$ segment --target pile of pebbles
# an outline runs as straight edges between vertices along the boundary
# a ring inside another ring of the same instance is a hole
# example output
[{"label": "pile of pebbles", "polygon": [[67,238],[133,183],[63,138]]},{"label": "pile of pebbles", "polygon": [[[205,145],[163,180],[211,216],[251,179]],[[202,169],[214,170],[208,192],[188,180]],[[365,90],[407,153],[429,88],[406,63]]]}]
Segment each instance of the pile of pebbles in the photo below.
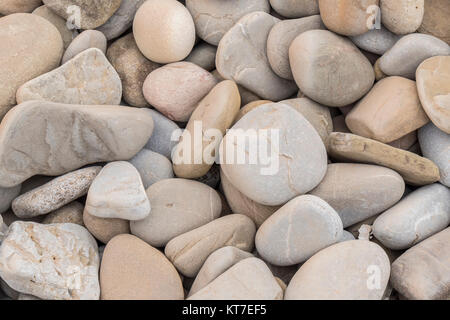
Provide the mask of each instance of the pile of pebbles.
[{"label": "pile of pebbles", "polygon": [[[450,299],[450,1],[444,0],[85,0],[1,0],[0,7],[0,274],[3,299],[104,299],[261,299]],[[251,143],[235,143],[232,132],[273,130],[277,132],[276,169],[267,174],[265,163],[192,161],[196,150],[208,147],[213,159],[241,150],[251,156]],[[211,128],[223,136],[211,138],[205,133]],[[196,132],[198,122],[204,129]]]}]

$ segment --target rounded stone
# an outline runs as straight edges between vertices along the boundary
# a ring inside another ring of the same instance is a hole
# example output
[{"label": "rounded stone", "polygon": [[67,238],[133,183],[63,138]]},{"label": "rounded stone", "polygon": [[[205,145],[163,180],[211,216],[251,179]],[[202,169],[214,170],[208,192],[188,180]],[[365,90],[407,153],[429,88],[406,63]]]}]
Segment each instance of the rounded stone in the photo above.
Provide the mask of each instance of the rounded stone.
[{"label": "rounded stone", "polygon": [[384,26],[392,32],[401,35],[412,33],[418,29],[422,23],[424,14],[424,4],[425,0],[380,0],[381,16],[381,20]]},{"label": "rounded stone", "polygon": [[79,201],[74,201],[46,215],[42,222],[44,224],[67,223],[72,223],[77,224],[84,227],[83,218],[83,213],[84,207]]},{"label": "rounded stone", "polygon": [[153,246],[158,247],[164,247],[169,241],[178,236],[209,223],[220,216],[222,206],[220,197],[216,191],[210,187],[197,181],[182,179],[167,179],[156,183],[147,189],[147,196],[152,206],[152,210],[149,216],[142,220],[131,222],[131,233]]},{"label": "rounded stone", "polygon": [[420,64],[427,59],[436,56],[445,56],[450,55],[450,46],[443,41],[430,35],[415,33],[403,37],[388,51],[380,58],[379,63],[380,68],[383,73],[390,76],[400,76],[414,80],[416,76],[416,71]]},{"label": "rounded stone", "polygon": [[237,122],[241,119],[248,113],[254,109],[264,104],[273,103],[273,101],[267,100],[256,100],[244,105],[239,111],[239,112],[236,117],[233,124]]},{"label": "rounded stone", "polygon": [[[295,109],[285,104],[279,103],[277,104],[265,104],[251,111],[235,124],[222,141],[220,149],[222,161],[221,165],[223,172],[229,180],[238,190],[251,199],[259,203],[272,206],[284,204],[296,196],[306,193],[319,184],[326,172],[327,156],[325,147],[319,135],[312,125]],[[262,129],[269,130],[270,134],[260,137],[259,144],[267,143],[267,148],[271,148],[271,154],[266,156],[271,158],[261,161],[257,161],[256,165],[250,163],[249,159],[243,164],[237,163],[226,153],[230,152],[233,157],[242,148],[233,143],[236,139],[241,140],[242,147],[250,154],[255,153],[256,145],[251,145],[246,133],[249,129],[258,131]]]},{"label": "rounded stone", "polygon": [[88,213],[86,209],[83,212],[83,222],[85,226],[93,236],[101,242],[106,244],[113,238],[118,235],[123,234],[130,234],[130,224],[128,220],[119,219],[113,218],[102,218],[96,217]]},{"label": "rounded stone", "polygon": [[376,18],[377,11],[373,8],[378,8],[379,0],[318,0],[320,14],[324,23],[328,29],[339,34],[347,36],[355,36],[363,34],[375,27]]},{"label": "rounded stone", "polygon": [[[260,100],[261,98],[259,97],[254,93],[250,91],[238,84],[238,87],[241,98],[241,105],[245,105],[253,101]],[[211,72],[218,82],[225,80],[227,80],[225,78],[221,76],[217,70],[215,70]]]},{"label": "rounded stone", "polygon": [[214,46],[207,43],[201,43],[195,47],[190,54],[184,61],[191,62],[208,71],[213,71],[215,68],[215,62],[217,47]]},{"label": "rounded stone", "polygon": [[271,69],[267,54],[267,39],[271,29],[279,20],[267,13],[263,12],[254,12],[246,15],[239,20],[223,37],[218,46],[216,57],[216,67],[218,72],[226,79],[233,80],[240,85],[261,97],[268,100],[277,101],[285,99],[289,97],[295,93],[297,89],[294,83],[280,77]]},{"label": "rounded stone", "polygon": [[101,300],[180,300],[184,299],[184,294],[180,277],[174,267],[160,251],[152,247],[136,237],[131,235],[120,235],[113,238],[107,245],[104,251],[100,272]]},{"label": "rounded stone", "polygon": [[41,5],[41,0],[3,0],[0,4],[0,15],[10,15],[16,13],[29,13],[33,11],[33,10]]},{"label": "rounded stone", "polygon": [[324,201],[316,196],[308,195],[303,195],[295,198],[287,203],[267,219],[258,230],[255,240],[255,245],[258,252],[264,260],[278,266],[289,266],[304,262],[319,251],[339,241],[342,236],[343,231],[343,227],[341,219],[334,209]]},{"label": "rounded stone", "polygon": [[190,62],[178,62],[163,66],[151,72],[146,79],[143,86],[143,92],[146,99],[150,104],[167,117],[172,120],[182,122],[187,122],[200,100],[216,85],[217,81],[209,72]]},{"label": "rounded stone", "polygon": [[375,221],[372,228],[374,236],[385,246],[391,249],[398,250],[403,250],[411,247],[434,234],[439,232],[446,228],[450,223],[450,192],[449,188],[438,183],[436,183],[418,189],[407,196],[394,206],[379,216]]},{"label": "rounded stone", "polygon": [[405,190],[405,183],[401,176],[393,170],[384,167],[372,165],[349,163],[336,163],[328,165],[327,175],[317,187],[309,193],[324,200],[338,213],[342,220],[344,228],[381,213],[395,204],[402,198]]},{"label": "rounded stone", "polygon": [[86,30],[81,33],[74,39],[66,50],[63,56],[61,64],[63,64],[85,50],[92,48],[97,48],[105,54],[107,47],[107,40],[103,33],[99,31],[93,30]]},{"label": "rounded stone", "polygon": [[450,56],[437,56],[428,59],[421,63],[416,72],[417,87],[420,100],[423,108],[433,123],[440,129],[450,135]]},{"label": "rounded stone", "polygon": [[325,30],[312,30],[304,32],[293,41],[289,50],[289,54],[291,69],[297,84],[302,92],[310,98],[324,105],[334,107],[342,107],[353,103],[365,95],[371,88],[375,79],[373,68],[369,61],[350,40]]},{"label": "rounded stone", "polygon": [[140,6],[136,13],[133,24],[133,32],[137,45],[143,54],[150,60],[159,63],[170,63],[182,60],[188,56],[195,44],[195,26],[191,15],[184,5],[175,0],[167,0],[163,1],[157,0],[147,0],[144,4]]},{"label": "rounded stone", "polygon": [[167,158],[171,159],[172,150],[179,141],[172,139],[173,134],[180,131],[180,129],[177,124],[166,117],[157,111],[150,109],[145,109],[146,112],[151,115],[154,120],[154,128],[153,133],[150,138],[146,143],[145,148],[155,152],[159,153]]},{"label": "rounded stone", "polygon": [[395,43],[402,37],[391,32],[383,26],[381,26],[380,29],[375,29],[367,32],[361,35],[352,37],[350,38],[355,45],[361,49],[378,55],[382,55],[395,45]]},{"label": "rounded stone", "polygon": [[172,167],[172,163],[167,158],[160,154],[146,149],[142,149],[137,155],[130,160],[130,162],[138,171],[141,177],[144,188],[145,190],[155,183],[161,180],[173,178],[174,176]]},{"label": "rounded stone", "polygon": [[[390,273],[390,262],[388,257],[384,250],[378,245],[372,242],[363,240],[354,240],[339,243],[322,250],[304,263],[292,279],[285,292],[285,300],[381,300],[388,284]],[[370,276],[376,274],[378,277],[376,283],[372,284]]]},{"label": "rounded stone", "polygon": [[318,15],[308,17],[299,19],[288,20],[284,20],[277,23],[274,26],[270,31],[267,41],[267,54],[270,65],[273,71],[280,77],[290,80],[294,80],[289,61],[289,47],[294,39],[303,32],[315,29],[325,29],[319,14]]},{"label": "rounded stone", "polygon": [[225,1],[219,0],[187,0],[186,3],[187,8],[193,17],[197,34],[201,39],[213,45],[217,46],[223,36],[240,18],[249,13],[259,11],[270,13],[270,6],[267,0],[229,0]]},{"label": "rounded stone", "polygon": [[57,28],[45,19],[36,15],[20,13],[0,18],[0,41],[2,44],[0,51],[0,83],[4,84],[0,87],[0,118],[2,118],[9,109],[16,105],[16,92],[19,87],[26,82],[54,69],[58,66],[63,52],[63,44],[61,36]]},{"label": "rounded stone", "polygon": [[315,15],[319,14],[319,5],[317,0],[300,0],[302,1],[294,0],[270,0],[270,5],[276,12],[284,17],[289,18],[298,18]]},{"label": "rounded stone", "polygon": [[448,18],[450,15],[450,2],[446,1],[438,0],[425,0],[425,11],[422,24],[418,30],[418,32],[432,35],[446,42],[450,45],[450,25],[448,22]]},{"label": "rounded stone", "polygon": [[370,92],[358,103],[346,117],[346,123],[349,129],[355,134],[385,143],[388,143],[398,139],[414,131],[428,123],[429,119],[423,109],[419,99],[416,83],[414,81],[400,77],[388,77],[378,82],[377,82]]}]

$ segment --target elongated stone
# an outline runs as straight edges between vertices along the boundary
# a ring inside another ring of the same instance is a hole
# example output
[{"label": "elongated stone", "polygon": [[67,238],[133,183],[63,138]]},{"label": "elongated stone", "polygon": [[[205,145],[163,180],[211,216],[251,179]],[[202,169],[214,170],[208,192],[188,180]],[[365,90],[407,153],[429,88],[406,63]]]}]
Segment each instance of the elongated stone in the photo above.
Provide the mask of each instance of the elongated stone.
[{"label": "elongated stone", "polygon": [[361,35],[352,37],[350,38],[355,45],[362,49],[375,54],[382,55],[395,45],[395,44],[401,37],[391,32],[383,26],[381,26],[380,29],[375,29]]},{"label": "elongated stone", "polygon": [[304,0],[300,1],[294,0],[270,0],[270,4],[275,11],[284,17],[289,18],[298,18],[307,16],[311,16],[319,13],[319,6],[317,0]]}]

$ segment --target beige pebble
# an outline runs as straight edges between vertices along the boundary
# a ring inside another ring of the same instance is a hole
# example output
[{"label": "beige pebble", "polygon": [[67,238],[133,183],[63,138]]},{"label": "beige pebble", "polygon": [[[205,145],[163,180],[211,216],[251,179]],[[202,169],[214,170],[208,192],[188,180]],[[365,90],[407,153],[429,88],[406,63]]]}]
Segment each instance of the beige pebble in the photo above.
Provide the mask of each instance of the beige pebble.
[{"label": "beige pebble", "polygon": [[425,0],[380,0],[381,15],[381,19],[384,26],[394,33],[402,35],[412,33],[416,31],[422,23],[424,14],[424,4]]},{"label": "beige pebble", "polygon": [[432,35],[446,42],[450,45],[450,25],[448,22],[448,18],[450,15],[450,2],[446,1],[438,0],[425,0],[425,10],[422,25],[419,27],[418,32]]},{"label": "beige pebble", "polygon": [[0,4],[0,14],[3,15],[8,15],[16,13],[29,13],[33,11],[33,10],[41,5],[41,0],[3,0]]},{"label": "beige pebble", "polygon": [[113,238],[118,235],[123,234],[130,234],[130,224],[128,220],[119,219],[113,218],[102,218],[96,217],[88,213],[86,209],[83,212],[83,222],[85,226],[93,236],[101,242],[106,244]]},{"label": "beige pebble", "polygon": [[72,223],[84,226],[83,219],[83,213],[84,207],[79,201],[74,201],[56,210],[45,216],[44,220],[41,222],[44,224],[67,223]]},{"label": "beige pebble", "polygon": [[75,38],[74,38],[69,46],[66,50],[63,56],[61,64],[63,64],[85,50],[92,48],[97,48],[105,54],[107,47],[107,40],[103,33],[99,31],[93,30],[86,30],[81,33]]},{"label": "beige pebble", "polygon": [[319,13],[319,6],[317,0],[300,0],[302,1],[294,0],[270,0],[270,4],[275,11],[284,17],[289,18],[298,18],[302,17],[315,15]]}]

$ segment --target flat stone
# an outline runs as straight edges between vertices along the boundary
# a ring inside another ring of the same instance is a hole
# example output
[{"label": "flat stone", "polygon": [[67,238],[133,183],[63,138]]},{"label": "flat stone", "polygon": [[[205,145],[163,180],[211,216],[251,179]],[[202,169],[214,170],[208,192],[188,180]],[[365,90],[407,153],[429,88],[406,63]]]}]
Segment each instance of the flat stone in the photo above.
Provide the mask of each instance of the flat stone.
[{"label": "flat stone", "polygon": [[89,105],[119,105],[121,100],[122,90],[121,82],[119,76],[112,66],[108,61],[103,52],[96,48],[92,48],[84,51],[58,68],[52,71],[27,82],[18,89],[16,96],[17,102],[20,103],[31,100],[42,100],[61,103]]},{"label": "flat stone", "polygon": [[206,286],[237,263],[243,260],[254,256],[250,253],[231,246],[227,246],[219,249],[215,251],[207,258],[195,279],[190,289],[188,296],[191,296]]},{"label": "flat stone", "polygon": [[165,248],[165,254],[172,263],[174,264],[178,271],[187,277],[195,277],[210,254],[220,248],[227,246],[233,246],[245,251],[251,251],[253,248],[256,229],[254,224],[248,217],[238,214],[232,214],[224,216],[193,230],[183,234],[175,238],[168,242]]},{"label": "flat stone", "polygon": [[276,211],[281,207],[277,206],[267,206],[256,202],[246,196],[242,193],[235,187],[231,183],[223,172],[221,171],[220,178],[221,176],[221,185],[223,192],[230,207],[232,212],[234,212],[248,216],[255,224],[259,228],[265,220],[269,217]]},{"label": "flat stone", "polygon": [[211,44],[217,46],[219,42],[226,32],[235,25],[238,20],[247,14],[252,12],[261,11],[268,13],[270,12],[270,6],[267,0],[230,0],[226,1],[216,0],[187,0],[186,5],[192,16],[193,17],[198,37]]},{"label": "flat stone", "polygon": [[150,213],[151,208],[139,173],[133,165],[125,161],[109,162],[98,174],[90,186],[86,201],[85,210],[92,215],[101,218],[115,218],[127,220],[140,220],[146,218]]},{"label": "flat stone", "polygon": [[100,295],[100,288],[98,279],[99,257],[97,243],[85,228],[75,224],[62,224],[46,225],[19,221],[12,224],[0,248],[0,276],[10,286],[19,292],[32,295],[42,299],[59,300],[98,300]]},{"label": "flat stone", "polygon": [[413,33],[419,28],[422,23],[424,14],[424,0],[380,0],[381,16],[381,20],[384,26],[394,33],[401,35]]},{"label": "flat stone", "polygon": [[113,218],[102,218],[96,217],[88,213],[86,209],[83,212],[83,222],[85,226],[93,236],[101,242],[106,244],[113,238],[118,235],[123,234],[130,234],[130,224],[128,220],[119,219]]},{"label": "flat stone", "polygon": [[174,177],[174,175],[172,167],[172,163],[167,158],[160,154],[146,149],[142,149],[137,155],[130,160],[130,162],[138,171],[141,177],[144,188],[145,189],[149,188],[152,185],[157,182],[165,179],[169,179]]},{"label": "flat stone", "polygon": [[135,15],[138,9],[146,0],[122,0],[119,9],[109,18],[107,22],[98,27],[97,30],[101,32],[105,35],[108,40],[114,39],[120,36],[125,32],[132,26]]},{"label": "flat stone", "polygon": [[[306,193],[319,184],[326,172],[327,156],[325,147],[319,135],[312,125],[297,111],[288,105],[281,103],[276,104],[265,104],[251,111],[232,127],[233,131],[229,131],[223,140],[220,149],[222,162],[221,167],[224,173],[232,184],[241,192],[252,200],[265,205],[274,206],[283,204],[297,196]],[[250,153],[254,152],[255,146],[249,146],[249,140],[245,132],[250,129],[255,130],[265,129],[269,131],[266,138],[260,136],[260,144],[267,138],[267,145],[278,143],[269,147],[271,154],[267,155],[268,159],[251,164],[248,158],[243,165],[231,160],[227,152],[236,154],[242,148],[233,143],[236,139],[243,141],[243,150]],[[276,138],[274,132],[278,133]]]},{"label": "flat stone", "polygon": [[77,224],[84,227],[83,219],[83,215],[84,205],[77,201],[74,201],[56,210],[45,216],[42,222],[44,224],[66,223],[70,223]]},{"label": "flat stone", "polygon": [[86,30],[81,33],[75,38],[73,40],[65,52],[62,59],[62,64],[66,63],[66,62],[85,50],[92,48],[97,48],[105,54],[107,47],[107,40],[105,36],[101,32],[94,30]]},{"label": "flat stone", "polygon": [[189,54],[194,46],[196,38],[196,31],[193,19],[186,7],[178,1],[174,0],[167,0],[163,1],[157,0],[147,0],[141,5],[137,11],[133,21],[133,33],[138,47],[145,57],[152,61],[163,64],[176,62],[185,59]]},{"label": "flat stone", "polygon": [[382,142],[388,143],[398,139],[410,133],[427,124],[429,120],[421,105],[417,91],[417,87],[415,81],[400,77],[388,77],[376,83],[372,90],[358,103],[346,117],[346,123],[349,129],[355,134]]},{"label": "flat stone", "polygon": [[328,150],[330,155],[339,160],[343,160],[351,162],[356,162],[380,165],[394,170],[399,173],[408,184],[419,186],[426,185],[440,180],[439,168],[430,160],[410,152],[381,143],[377,141],[351,134],[341,133],[332,133],[329,138],[329,146]]},{"label": "flat stone", "polygon": [[380,58],[379,66],[383,73],[390,76],[400,76],[414,80],[416,76],[416,71],[420,64],[427,59],[436,56],[445,56],[450,55],[450,46],[443,41],[430,35],[415,33],[403,37],[389,50]]},{"label": "flat stone", "polygon": [[376,219],[373,225],[373,232],[376,238],[387,247],[396,250],[403,250],[411,247],[434,234],[439,232],[446,228],[450,223],[450,192],[449,188],[437,183],[420,188],[411,193],[394,206],[385,212]]},{"label": "flat stone", "polygon": [[383,26],[381,26],[380,29],[375,29],[367,32],[361,35],[352,37],[350,38],[355,45],[361,49],[375,54],[382,55],[395,45],[395,43],[402,37],[391,32]]},{"label": "flat stone", "polygon": [[278,13],[284,17],[289,18],[298,18],[315,15],[319,14],[319,6],[317,0],[304,0],[300,1],[294,0],[270,0],[270,4],[273,9]]},{"label": "flat stone", "polygon": [[310,194],[317,196],[325,201],[336,210],[342,220],[344,228],[381,213],[395,204],[402,198],[405,190],[405,184],[401,176],[393,170],[384,167],[372,165],[349,163],[336,163],[328,165],[327,174],[317,188],[310,192]]},{"label": "flat stone", "polygon": [[152,206],[152,210],[149,216],[142,220],[131,222],[131,233],[153,246],[158,247],[163,247],[171,240],[185,233],[200,227],[216,219],[220,216],[222,206],[220,197],[214,189],[206,185],[196,181],[181,179],[167,179],[156,183],[147,189],[147,196]]},{"label": "flat stone", "polygon": [[450,3],[446,1],[436,0],[426,0],[425,3],[425,10],[422,25],[419,27],[418,32],[432,35],[446,42],[450,45],[450,25],[448,22],[448,17],[450,14]]},{"label": "flat stone", "polygon": [[183,122],[187,122],[201,99],[205,97],[212,88],[216,85],[217,81],[209,72],[190,62],[179,62],[166,65],[151,72],[146,79],[143,86],[143,92],[146,100],[155,108],[171,120]]},{"label": "flat stone", "polygon": [[450,275],[448,271],[448,266],[450,262],[450,249],[448,245],[450,238],[450,228],[446,229],[416,245],[407,251],[402,255],[392,264],[391,281],[394,288],[402,295],[406,298],[412,300],[447,300],[450,296],[449,288],[450,284]]},{"label": "flat stone", "polygon": [[6,188],[0,187],[0,213],[4,213],[6,211],[10,208],[13,201],[20,193],[21,189],[21,185],[20,184],[18,185],[10,188]]},{"label": "flat stone", "polygon": [[272,28],[279,20],[265,12],[254,12],[246,15],[239,20],[223,37],[218,46],[216,58],[216,67],[218,71],[224,78],[232,80],[264,99],[275,101],[286,99],[295,93],[297,89],[294,82],[281,78],[273,72],[270,66],[266,51],[267,47],[267,40],[269,33]]},{"label": "flat stone", "polygon": [[303,195],[295,198],[287,203],[266,220],[258,230],[255,240],[255,244],[259,254],[267,261],[274,265],[283,266],[288,266],[297,264],[305,261],[319,251],[339,241],[342,236],[343,228],[342,221],[338,214],[331,206],[321,199],[315,196],[309,195]]},{"label": "flat stone", "polygon": [[450,56],[437,56],[425,60],[418,68],[416,72],[417,85],[419,97],[423,108],[433,123],[440,129],[450,135]]},{"label": "flat stone", "polygon": [[16,13],[27,13],[31,12],[36,8],[41,5],[41,0],[3,0],[0,5],[0,14],[3,15],[8,15]]},{"label": "flat stone", "polygon": [[136,237],[131,235],[119,235],[111,240],[107,245],[104,252],[100,271],[101,295],[101,300],[180,300],[184,299],[184,294],[180,277],[174,267],[160,251],[152,247]]},{"label": "flat stone", "polygon": [[291,69],[297,84],[300,89],[305,95],[321,104],[332,107],[342,107],[355,102],[365,95],[372,87],[375,77],[372,65],[369,61],[349,39],[339,36],[327,30],[309,30],[297,36],[290,46],[289,53]]},{"label": "flat stone", "polygon": [[191,62],[208,71],[213,71],[215,68],[215,62],[217,47],[206,43],[201,43],[196,46],[184,61]]},{"label": "flat stone", "polygon": [[431,123],[426,126],[422,127],[419,131],[418,137],[420,143],[420,147],[424,156],[434,162],[438,166],[440,173],[440,182],[450,188],[450,135],[438,129],[435,125]]},{"label": "flat stone", "polygon": [[95,167],[90,167],[71,172],[56,178],[51,181],[16,198],[12,204],[12,209],[17,216],[23,218],[29,218],[40,215],[44,215],[56,210],[73,201],[87,194],[89,188],[97,175],[102,168],[97,166]]},{"label": "flat stone", "polygon": [[[381,300],[388,284],[390,273],[390,262],[388,257],[382,248],[378,245],[372,242],[363,240],[354,240],[339,243],[322,250],[302,265],[289,284],[285,292],[285,300]],[[374,281],[373,275],[379,276]],[[329,271],[332,266],[332,272]]]},{"label": "flat stone", "polygon": [[279,76],[285,79],[294,80],[289,61],[289,48],[292,42],[297,36],[306,31],[317,29],[325,29],[319,14],[308,17],[299,19],[287,20],[283,20],[275,24],[268,35],[267,44],[267,56],[272,70]]},{"label": "flat stone", "polygon": [[[229,80],[225,80],[216,85],[197,106],[192,114],[180,140],[174,151],[172,158],[174,172],[177,177],[190,179],[202,177],[210,170],[216,159],[216,151],[220,147],[221,139],[232,125],[235,118],[240,109],[241,101],[238,88],[235,82]],[[215,134],[220,135],[212,142],[208,131],[215,130]],[[202,130],[196,129],[199,123],[201,124]]]},{"label": "flat stone", "polygon": [[[95,1],[89,0],[42,0],[49,8],[68,21],[77,11],[74,11],[72,6],[78,6],[80,15],[80,20],[71,22],[76,25],[77,29],[94,29],[104,24],[118,9],[122,1],[123,0],[99,0]],[[79,21],[79,25],[75,24]]]},{"label": "flat stone", "polygon": [[2,118],[12,107],[16,105],[16,92],[19,87],[28,81],[54,69],[58,66],[62,56],[63,50],[63,44],[61,36],[57,28],[45,19],[36,15],[19,13],[0,18],[0,41],[2,44],[0,51],[0,82],[2,85],[0,88],[0,118]]},{"label": "flat stone", "polygon": [[120,106],[92,106],[74,105],[37,101],[28,101],[13,108],[3,120],[0,132],[0,187],[7,187],[16,186],[30,177],[38,174],[55,176],[69,172],[91,163],[131,159],[145,144],[151,135],[153,127],[153,120],[147,112],[139,109]]},{"label": "flat stone", "polygon": [[180,130],[179,126],[174,122],[155,110],[149,109],[144,109],[150,115],[151,115],[154,121],[154,128],[153,133],[150,138],[146,143],[145,148],[158,153],[170,159],[171,159],[172,150],[178,144],[178,139],[172,139],[173,134]]}]

